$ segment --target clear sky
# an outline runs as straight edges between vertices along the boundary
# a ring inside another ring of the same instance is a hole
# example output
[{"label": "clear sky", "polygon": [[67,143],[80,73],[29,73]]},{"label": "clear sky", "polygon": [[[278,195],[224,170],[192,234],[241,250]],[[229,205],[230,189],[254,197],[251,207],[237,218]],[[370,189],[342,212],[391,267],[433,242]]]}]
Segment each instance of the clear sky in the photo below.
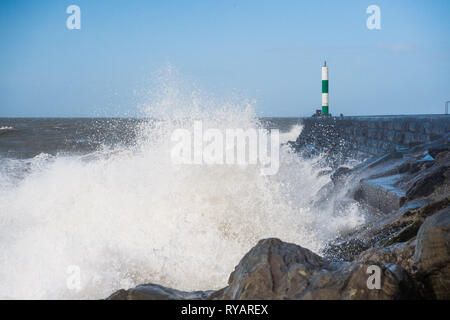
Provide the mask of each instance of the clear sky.
[{"label": "clear sky", "polygon": [[[256,113],[261,116],[310,116],[321,104],[321,67],[325,58],[330,68],[330,113],[349,115],[435,113],[443,113],[445,101],[450,99],[450,0],[388,0],[232,1],[69,0],[45,1],[1,0],[0,5],[0,117],[79,116],[119,116],[133,113],[137,104],[136,90],[142,90],[154,73],[169,64],[178,70],[181,76],[206,91],[221,96],[239,94],[256,101]],[[66,29],[66,7],[76,3],[81,9],[81,30]],[[381,8],[381,30],[368,30],[366,8],[373,3]]]}]

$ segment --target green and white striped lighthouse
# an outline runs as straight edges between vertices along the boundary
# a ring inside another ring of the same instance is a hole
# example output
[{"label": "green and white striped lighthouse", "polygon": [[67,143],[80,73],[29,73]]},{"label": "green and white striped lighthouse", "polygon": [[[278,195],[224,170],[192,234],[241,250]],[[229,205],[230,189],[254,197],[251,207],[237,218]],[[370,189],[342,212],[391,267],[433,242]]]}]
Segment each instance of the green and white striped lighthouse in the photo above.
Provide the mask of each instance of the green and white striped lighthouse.
[{"label": "green and white striped lighthouse", "polygon": [[328,99],[328,68],[325,60],[323,68],[322,69],[322,114],[326,116],[329,114]]}]

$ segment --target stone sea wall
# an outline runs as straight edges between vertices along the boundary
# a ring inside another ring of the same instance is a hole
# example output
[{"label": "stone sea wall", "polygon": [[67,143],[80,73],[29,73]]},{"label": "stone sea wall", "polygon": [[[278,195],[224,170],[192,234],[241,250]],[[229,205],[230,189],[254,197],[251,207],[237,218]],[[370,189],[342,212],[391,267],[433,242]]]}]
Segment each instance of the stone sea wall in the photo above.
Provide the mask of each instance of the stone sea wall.
[{"label": "stone sea wall", "polygon": [[[302,134],[297,141],[302,140],[313,140],[321,139],[332,144],[329,138],[340,140],[339,144],[347,144],[348,147],[360,152],[372,155],[375,155],[395,150],[413,147],[422,144],[438,139],[450,132],[450,116],[440,115],[420,115],[418,116],[391,116],[357,117],[303,118],[302,120],[304,127]],[[321,145],[314,140],[314,146]]]}]

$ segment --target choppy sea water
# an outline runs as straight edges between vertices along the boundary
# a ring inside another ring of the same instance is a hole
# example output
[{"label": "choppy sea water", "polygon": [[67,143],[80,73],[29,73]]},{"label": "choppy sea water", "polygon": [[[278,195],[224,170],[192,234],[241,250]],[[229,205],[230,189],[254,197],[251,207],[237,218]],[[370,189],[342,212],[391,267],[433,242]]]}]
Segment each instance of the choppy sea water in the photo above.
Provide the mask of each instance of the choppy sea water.
[{"label": "choppy sea water", "polygon": [[[217,289],[226,285],[228,277],[244,254],[262,238],[273,237],[298,244],[318,252],[342,230],[353,228],[365,220],[356,206],[336,216],[331,209],[314,209],[311,204],[320,188],[330,181],[328,175],[319,175],[318,159],[303,160],[283,143],[296,138],[302,129],[297,119],[258,119],[249,108],[224,108],[180,117],[171,115],[163,120],[141,119],[0,119],[0,298],[98,299],[106,297],[119,288],[128,288],[139,284],[151,282],[183,290]],[[198,117],[209,128],[280,128],[280,169],[275,176],[262,176],[257,165],[194,165],[174,166],[170,158],[170,135],[174,128],[189,127]],[[74,269],[79,271],[79,287],[73,288]]]},{"label": "choppy sea water", "polygon": [[[131,147],[136,143],[141,125],[150,124],[152,120],[140,118],[0,118],[0,158],[6,158],[21,159],[32,158],[40,154],[46,154],[54,156],[61,155],[87,154],[106,147],[113,149],[121,146],[127,148]],[[280,130],[282,140],[295,140],[301,129],[298,118],[261,118],[262,127],[270,129],[275,128]]]}]

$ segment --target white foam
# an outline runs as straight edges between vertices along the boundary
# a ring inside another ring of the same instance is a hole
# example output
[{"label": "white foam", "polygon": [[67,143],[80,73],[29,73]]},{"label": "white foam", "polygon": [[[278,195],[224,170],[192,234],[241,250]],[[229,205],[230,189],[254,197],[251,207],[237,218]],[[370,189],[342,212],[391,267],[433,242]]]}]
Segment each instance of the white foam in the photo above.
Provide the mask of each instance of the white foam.
[{"label": "white foam", "polygon": [[15,130],[14,127],[8,126],[1,126],[0,129],[0,134],[1,134],[11,131]]},{"label": "white foam", "polygon": [[302,131],[303,130],[303,126],[299,124],[295,124],[297,125],[292,126],[288,132],[286,132],[280,133],[280,142],[281,144],[286,143],[290,141],[295,141]]}]

